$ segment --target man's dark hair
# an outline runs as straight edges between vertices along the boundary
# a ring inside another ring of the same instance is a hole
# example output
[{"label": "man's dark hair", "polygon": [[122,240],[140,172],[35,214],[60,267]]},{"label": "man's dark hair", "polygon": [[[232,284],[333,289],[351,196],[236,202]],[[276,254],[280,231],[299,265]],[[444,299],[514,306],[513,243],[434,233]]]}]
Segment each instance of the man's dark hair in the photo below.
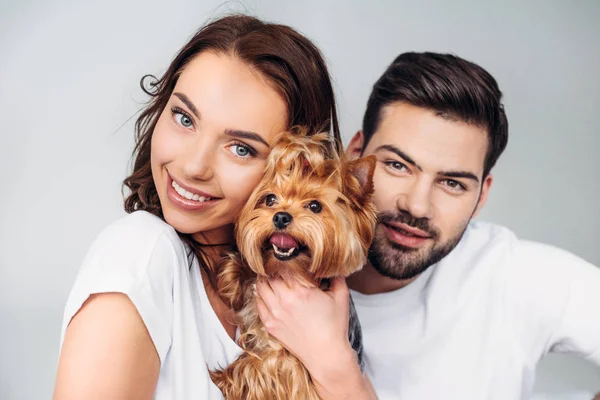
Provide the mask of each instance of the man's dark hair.
[{"label": "man's dark hair", "polygon": [[488,147],[484,163],[483,179],[487,176],[506,147],[508,139],[508,123],[502,102],[502,94],[495,80],[486,70],[475,64],[453,55],[427,52],[423,53],[407,52],[398,56],[374,85],[363,121],[364,149],[378,128],[381,121],[382,109],[389,104],[401,102],[431,110],[442,117],[475,125],[484,129],[488,136]]}]

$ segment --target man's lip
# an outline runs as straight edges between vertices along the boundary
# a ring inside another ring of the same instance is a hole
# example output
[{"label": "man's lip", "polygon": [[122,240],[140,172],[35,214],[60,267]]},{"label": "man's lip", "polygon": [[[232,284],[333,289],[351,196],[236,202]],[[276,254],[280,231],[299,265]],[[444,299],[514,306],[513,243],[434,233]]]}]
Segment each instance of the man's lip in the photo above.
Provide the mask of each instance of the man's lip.
[{"label": "man's lip", "polygon": [[425,244],[430,239],[419,236],[409,236],[405,233],[396,229],[390,225],[386,224],[383,224],[383,227],[389,240],[407,248],[411,248],[415,249],[419,248]]},{"label": "man's lip", "polygon": [[400,229],[418,237],[425,238],[431,238],[431,235],[423,231],[416,228],[414,228],[404,224],[391,222],[384,222],[384,224],[389,226],[390,227]]},{"label": "man's lip", "polygon": [[198,196],[207,197],[213,199],[219,199],[219,198],[211,194],[204,192],[200,191],[185,184],[176,179],[175,180],[167,170],[167,172],[169,179],[169,180],[168,184],[171,185],[173,181],[179,185],[180,187],[193,194],[197,194]]}]

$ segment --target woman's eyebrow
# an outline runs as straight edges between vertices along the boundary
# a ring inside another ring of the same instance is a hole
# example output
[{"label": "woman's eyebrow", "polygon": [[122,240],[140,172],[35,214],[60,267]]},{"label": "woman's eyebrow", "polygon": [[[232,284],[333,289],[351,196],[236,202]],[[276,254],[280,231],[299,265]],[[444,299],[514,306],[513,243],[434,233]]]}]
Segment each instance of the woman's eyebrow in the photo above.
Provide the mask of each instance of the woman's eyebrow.
[{"label": "woman's eyebrow", "polygon": [[199,120],[200,118],[200,114],[198,110],[191,100],[184,94],[179,92],[175,92],[177,93],[173,93],[173,95],[179,98],[192,112]]},{"label": "woman's eyebrow", "polygon": [[241,139],[245,139],[255,141],[263,144],[268,147],[270,147],[267,141],[262,137],[258,134],[254,132],[239,130],[234,130],[228,129],[224,131],[226,132],[224,133],[230,136]]}]

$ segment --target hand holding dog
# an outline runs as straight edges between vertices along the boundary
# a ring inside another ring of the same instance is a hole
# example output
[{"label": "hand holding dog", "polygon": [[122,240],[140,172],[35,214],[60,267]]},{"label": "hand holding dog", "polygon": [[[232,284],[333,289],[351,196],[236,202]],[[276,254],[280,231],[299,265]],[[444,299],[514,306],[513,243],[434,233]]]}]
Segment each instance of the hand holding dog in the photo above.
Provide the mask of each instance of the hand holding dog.
[{"label": "hand holding dog", "polygon": [[259,315],[268,332],[277,338],[292,353],[302,362],[309,371],[318,389],[320,395],[325,399],[370,399],[375,397],[361,373],[357,361],[356,355],[348,340],[348,322],[349,294],[344,278],[332,278],[330,290],[326,291],[306,287],[292,279],[258,279],[257,284],[257,307]]}]

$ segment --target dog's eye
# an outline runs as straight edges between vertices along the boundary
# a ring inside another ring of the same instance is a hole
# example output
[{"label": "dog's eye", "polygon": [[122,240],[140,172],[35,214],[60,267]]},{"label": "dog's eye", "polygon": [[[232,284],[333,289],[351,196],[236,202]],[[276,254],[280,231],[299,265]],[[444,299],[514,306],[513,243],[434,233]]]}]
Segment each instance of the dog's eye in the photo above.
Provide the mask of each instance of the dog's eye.
[{"label": "dog's eye", "polygon": [[267,207],[270,207],[274,205],[277,199],[275,195],[273,194],[268,194],[265,199],[265,203]]},{"label": "dog's eye", "polygon": [[319,213],[322,211],[322,207],[320,203],[318,201],[314,200],[309,203],[307,207],[310,210],[314,213]]}]

